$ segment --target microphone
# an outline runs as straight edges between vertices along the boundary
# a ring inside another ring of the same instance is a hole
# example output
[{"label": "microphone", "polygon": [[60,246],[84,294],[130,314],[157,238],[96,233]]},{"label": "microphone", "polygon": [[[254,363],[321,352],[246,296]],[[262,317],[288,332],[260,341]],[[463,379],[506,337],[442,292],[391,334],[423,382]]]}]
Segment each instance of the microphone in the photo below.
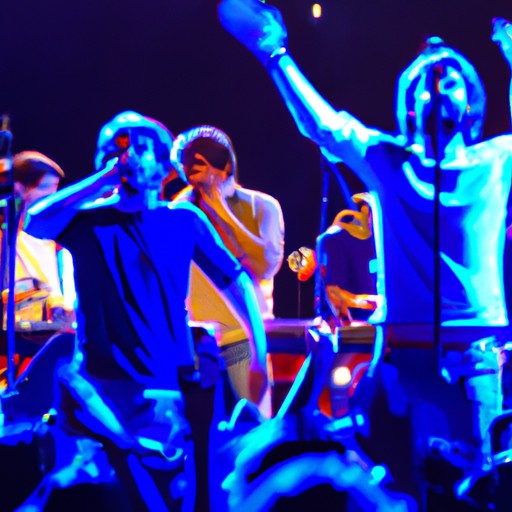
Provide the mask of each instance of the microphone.
[{"label": "microphone", "polygon": [[314,251],[307,247],[302,247],[298,250],[293,252],[288,256],[287,261],[290,269],[296,273],[299,281],[307,281],[313,274],[317,266],[316,256]]},{"label": "microphone", "polygon": [[442,74],[443,72],[443,66],[440,64],[436,64],[433,68],[433,90],[434,94],[439,95],[441,94],[441,89],[440,87]]}]

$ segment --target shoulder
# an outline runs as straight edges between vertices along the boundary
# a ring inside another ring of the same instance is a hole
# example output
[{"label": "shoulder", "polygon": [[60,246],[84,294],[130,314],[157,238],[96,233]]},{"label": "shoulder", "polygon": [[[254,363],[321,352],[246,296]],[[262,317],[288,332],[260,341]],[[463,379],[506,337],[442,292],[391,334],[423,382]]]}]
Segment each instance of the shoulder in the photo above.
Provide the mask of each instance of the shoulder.
[{"label": "shoulder", "polygon": [[373,145],[383,141],[383,138],[392,137],[393,136],[373,127],[367,126],[349,112],[343,110],[338,112],[336,117],[337,121],[337,125],[332,128],[336,128],[333,131],[335,139],[346,140],[349,138],[355,138],[360,143],[368,145]]},{"label": "shoulder", "polygon": [[500,146],[504,146],[508,148],[509,152],[512,152],[512,148],[509,146],[512,142],[512,134],[503,134],[499,135],[486,139],[482,140],[472,145],[468,146],[468,149],[475,149],[489,147],[493,146],[495,147]]},{"label": "shoulder", "polygon": [[174,201],[167,204],[164,208],[166,210],[166,214],[171,217],[176,219],[180,219],[180,221],[187,220],[191,222],[198,222],[209,223],[208,219],[204,212],[197,207],[192,203],[186,201],[182,201],[176,202]]},{"label": "shoulder", "polygon": [[201,213],[201,211],[193,204],[189,202],[182,200],[184,201],[174,201],[169,203],[162,208],[166,211],[169,212],[168,215],[176,216],[178,215],[193,216]]},{"label": "shoulder", "polygon": [[48,239],[44,239],[35,237],[29,234],[22,230],[22,231],[18,232],[18,236],[19,240],[26,244],[34,248],[38,247],[37,248],[41,249],[48,248],[55,249],[56,245],[55,241]]},{"label": "shoulder", "polygon": [[266,193],[241,187],[237,187],[235,194],[239,200],[245,202],[253,204],[257,210],[273,213],[281,213],[281,207],[279,201],[272,196]]},{"label": "shoulder", "polygon": [[192,186],[189,185],[183,189],[176,195],[172,201],[173,205],[175,203],[182,203],[193,202],[195,198],[195,195],[194,190]]},{"label": "shoulder", "polygon": [[510,161],[512,156],[512,134],[504,134],[483,141],[468,147],[467,152],[468,155],[474,155],[485,160],[506,160]]},{"label": "shoulder", "polygon": [[205,214],[194,205],[186,202],[180,203],[169,202],[150,212],[148,218],[151,224],[161,226],[167,234],[167,236],[171,236],[185,237],[189,239],[206,236],[208,232],[212,231],[209,221]]},{"label": "shoulder", "polygon": [[495,147],[501,149],[504,154],[505,152],[508,156],[512,156],[512,134],[503,134],[483,142],[482,144],[491,144]]}]

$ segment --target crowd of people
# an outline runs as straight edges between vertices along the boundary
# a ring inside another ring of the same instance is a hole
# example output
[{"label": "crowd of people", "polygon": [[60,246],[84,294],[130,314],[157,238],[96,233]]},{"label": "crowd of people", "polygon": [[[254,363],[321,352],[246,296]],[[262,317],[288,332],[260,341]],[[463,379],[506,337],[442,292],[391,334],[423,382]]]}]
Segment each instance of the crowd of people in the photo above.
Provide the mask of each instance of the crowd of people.
[{"label": "crowd of people", "polygon": [[[27,333],[73,332],[73,343],[47,369],[50,409],[27,412],[14,400],[4,399],[4,424],[22,419],[54,440],[54,463],[35,488],[18,502],[18,511],[44,510],[56,490],[86,484],[122,487],[126,501],[117,501],[117,510],[182,511],[292,510],[297,508],[301,493],[321,489],[307,499],[315,501],[326,490],[347,491],[329,505],[354,510],[435,510],[427,470],[433,459],[454,470],[455,478],[444,481],[450,499],[486,510],[497,503],[488,495],[479,501],[471,494],[476,482],[490,474],[497,449],[491,430],[502,414],[501,374],[509,335],[502,274],[506,212],[512,174],[512,140],[509,134],[481,141],[486,97],[479,76],[469,61],[439,38],[433,36],[397,80],[396,135],[368,127],[346,111],[337,112],[306,79],[287,50],[287,31],[278,10],[257,0],[221,0],[218,13],[223,26],[253,52],[266,67],[302,134],[314,141],[329,161],[346,163],[366,185],[368,193],[355,195],[360,211],[342,211],[317,243],[319,323],[316,341],[280,410],[272,411],[264,320],[273,319],[273,281],[283,262],[284,224],[280,203],[267,194],[240,186],[235,148],[229,136],[217,127],[201,124],[175,136],[161,122],[133,111],[120,112],[99,129],[94,174],[58,190],[64,172],[56,162],[37,151],[24,151],[11,157],[16,230],[15,297],[16,354],[5,353],[1,363],[5,373],[14,364],[21,395],[37,355],[51,340],[26,353],[20,340]],[[339,328],[352,322],[351,308],[363,308],[376,329],[372,365],[354,398],[347,418],[330,418],[318,412],[318,400],[339,342]],[[512,65],[512,29],[508,21],[495,19],[493,38]],[[354,288],[355,271],[339,264],[351,250],[363,271]],[[8,290],[8,242],[2,237],[2,290]],[[405,438],[397,439],[395,425],[404,427]],[[8,416],[11,403],[19,417]],[[5,330],[7,295],[3,293]]]}]

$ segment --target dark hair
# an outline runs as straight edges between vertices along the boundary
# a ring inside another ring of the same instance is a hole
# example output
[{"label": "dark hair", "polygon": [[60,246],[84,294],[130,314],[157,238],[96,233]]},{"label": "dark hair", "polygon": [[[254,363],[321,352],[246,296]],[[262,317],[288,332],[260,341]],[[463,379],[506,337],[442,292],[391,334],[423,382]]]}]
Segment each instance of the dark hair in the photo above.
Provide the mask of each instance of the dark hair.
[{"label": "dark hair", "polygon": [[36,151],[24,151],[13,156],[13,173],[14,181],[18,182],[27,187],[33,187],[37,186],[39,182],[44,175],[49,174],[62,178],[65,176],[64,172],[58,164],[43,154]]},{"label": "dark hair", "polygon": [[206,158],[211,165],[218,169],[224,169],[227,163],[231,161],[231,154],[228,148],[213,139],[204,137],[201,137],[194,140],[183,149],[182,158],[183,167],[189,167],[198,162],[196,161],[195,154],[197,153]]}]

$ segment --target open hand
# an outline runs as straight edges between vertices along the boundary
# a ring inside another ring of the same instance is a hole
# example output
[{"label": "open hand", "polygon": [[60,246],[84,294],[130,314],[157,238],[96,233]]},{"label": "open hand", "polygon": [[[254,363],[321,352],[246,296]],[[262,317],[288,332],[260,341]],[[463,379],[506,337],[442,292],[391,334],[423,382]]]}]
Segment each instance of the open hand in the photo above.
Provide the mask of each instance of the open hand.
[{"label": "open hand", "polygon": [[273,7],[265,4],[259,0],[222,0],[218,6],[219,19],[223,27],[258,57],[260,61],[265,62],[272,53],[286,45],[287,33],[280,11]]},{"label": "open hand", "polygon": [[503,18],[493,18],[493,27],[492,40],[497,43],[503,53],[509,62],[512,58],[512,23],[508,21]]}]

